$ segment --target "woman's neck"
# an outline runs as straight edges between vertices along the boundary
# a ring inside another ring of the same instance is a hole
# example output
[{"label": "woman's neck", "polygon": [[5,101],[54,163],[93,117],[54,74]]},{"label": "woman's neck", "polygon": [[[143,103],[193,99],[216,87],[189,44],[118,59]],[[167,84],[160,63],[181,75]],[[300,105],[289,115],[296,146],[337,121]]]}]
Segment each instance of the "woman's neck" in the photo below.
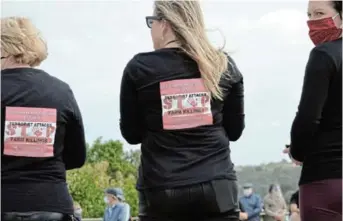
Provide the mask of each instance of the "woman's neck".
[{"label": "woman's neck", "polygon": [[32,66],[25,64],[6,64],[8,65],[4,65],[4,67],[1,68],[3,69],[8,69],[23,68],[29,68]]},{"label": "woman's neck", "polygon": [[162,48],[173,48],[180,47],[179,41],[174,38],[173,39],[165,41],[164,47]]}]

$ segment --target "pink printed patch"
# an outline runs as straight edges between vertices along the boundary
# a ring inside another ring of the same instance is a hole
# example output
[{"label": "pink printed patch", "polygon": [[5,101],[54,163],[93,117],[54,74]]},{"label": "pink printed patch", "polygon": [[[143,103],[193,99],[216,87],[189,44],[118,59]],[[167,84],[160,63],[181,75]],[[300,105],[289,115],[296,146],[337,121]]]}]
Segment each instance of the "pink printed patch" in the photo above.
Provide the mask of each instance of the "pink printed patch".
[{"label": "pink printed patch", "polygon": [[6,107],[4,142],[4,155],[23,157],[54,157],[53,146],[55,141],[57,112],[56,109],[41,108],[13,107]]},{"label": "pink printed patch", "polygon": [[211,110],[211,94],[207,91],[205,87],[202,79],[186,79],[182,80],[177,80],[162,82],[160,84],[160,92],[161,96],[162,108],[163,128],[167,130],[182,129],[198,127],[198,126],[211,125],[213,124],[213,118]]}]

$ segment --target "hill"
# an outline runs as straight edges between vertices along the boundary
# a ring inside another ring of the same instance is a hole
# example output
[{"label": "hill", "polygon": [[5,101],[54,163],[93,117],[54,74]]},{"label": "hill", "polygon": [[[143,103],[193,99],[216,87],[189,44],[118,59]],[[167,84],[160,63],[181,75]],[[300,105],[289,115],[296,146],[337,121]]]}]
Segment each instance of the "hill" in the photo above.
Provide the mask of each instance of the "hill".
[{"label": "hill", "polygon": [[255,192],[261,195],[261,197],[264,197],[268,191],[269,185],[275,183],[280,184],[282,190],[284,194],[286,200],[288,201],[292,193],[298,189],[298,183],[301,171],[301,167],[297,167],[293,166],[290,162],[284,161],[273,163],[263,164],[256,166],[237,166],[236,170],[238,178],[238,182],[240,187],[240,196],[242,193],[242,188],[241,188],[244,183],[253,183]]}]

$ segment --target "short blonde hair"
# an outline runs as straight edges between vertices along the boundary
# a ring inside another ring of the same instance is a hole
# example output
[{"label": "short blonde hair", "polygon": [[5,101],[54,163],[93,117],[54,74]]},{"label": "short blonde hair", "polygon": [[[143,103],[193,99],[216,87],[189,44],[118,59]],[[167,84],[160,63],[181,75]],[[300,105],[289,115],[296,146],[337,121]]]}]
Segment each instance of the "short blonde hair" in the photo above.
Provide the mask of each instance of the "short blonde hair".
[{"label": "short blonde hair", "polygon": [[48,54],[46,42],[43,39],[40,32],[32,23],[28,18],[20,17],[8,17],[1,19],[1,53],[4,57],[8,56],[12,56],[18,64],[24,64],[29,65],[33,67],[40,65],[40,63],[46,59]]}]

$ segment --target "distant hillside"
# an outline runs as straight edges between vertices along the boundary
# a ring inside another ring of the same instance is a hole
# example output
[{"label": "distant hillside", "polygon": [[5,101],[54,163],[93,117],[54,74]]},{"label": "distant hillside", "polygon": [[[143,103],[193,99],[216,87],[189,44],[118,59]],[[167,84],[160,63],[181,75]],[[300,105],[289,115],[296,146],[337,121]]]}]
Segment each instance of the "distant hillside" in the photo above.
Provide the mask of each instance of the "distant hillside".
[{"label": "distant hillside", "polygon": [[[286,200],[289,201],[290,196],[294,191],[298,189],[298,184],[301,168],[302,167],[295,167],[290,163],[285,160],[277,163],[273,163],[263,164],[256,166],[237,166],[236,169],[238,177],[238,182],[241,188],[244,183],[253,183],[255,191],[263,197],[264,197],[268,190],[270,184],[275,183],[279,183],[284,194]],[[241,189],[240,187],[240,194],[242,194]]]}]

